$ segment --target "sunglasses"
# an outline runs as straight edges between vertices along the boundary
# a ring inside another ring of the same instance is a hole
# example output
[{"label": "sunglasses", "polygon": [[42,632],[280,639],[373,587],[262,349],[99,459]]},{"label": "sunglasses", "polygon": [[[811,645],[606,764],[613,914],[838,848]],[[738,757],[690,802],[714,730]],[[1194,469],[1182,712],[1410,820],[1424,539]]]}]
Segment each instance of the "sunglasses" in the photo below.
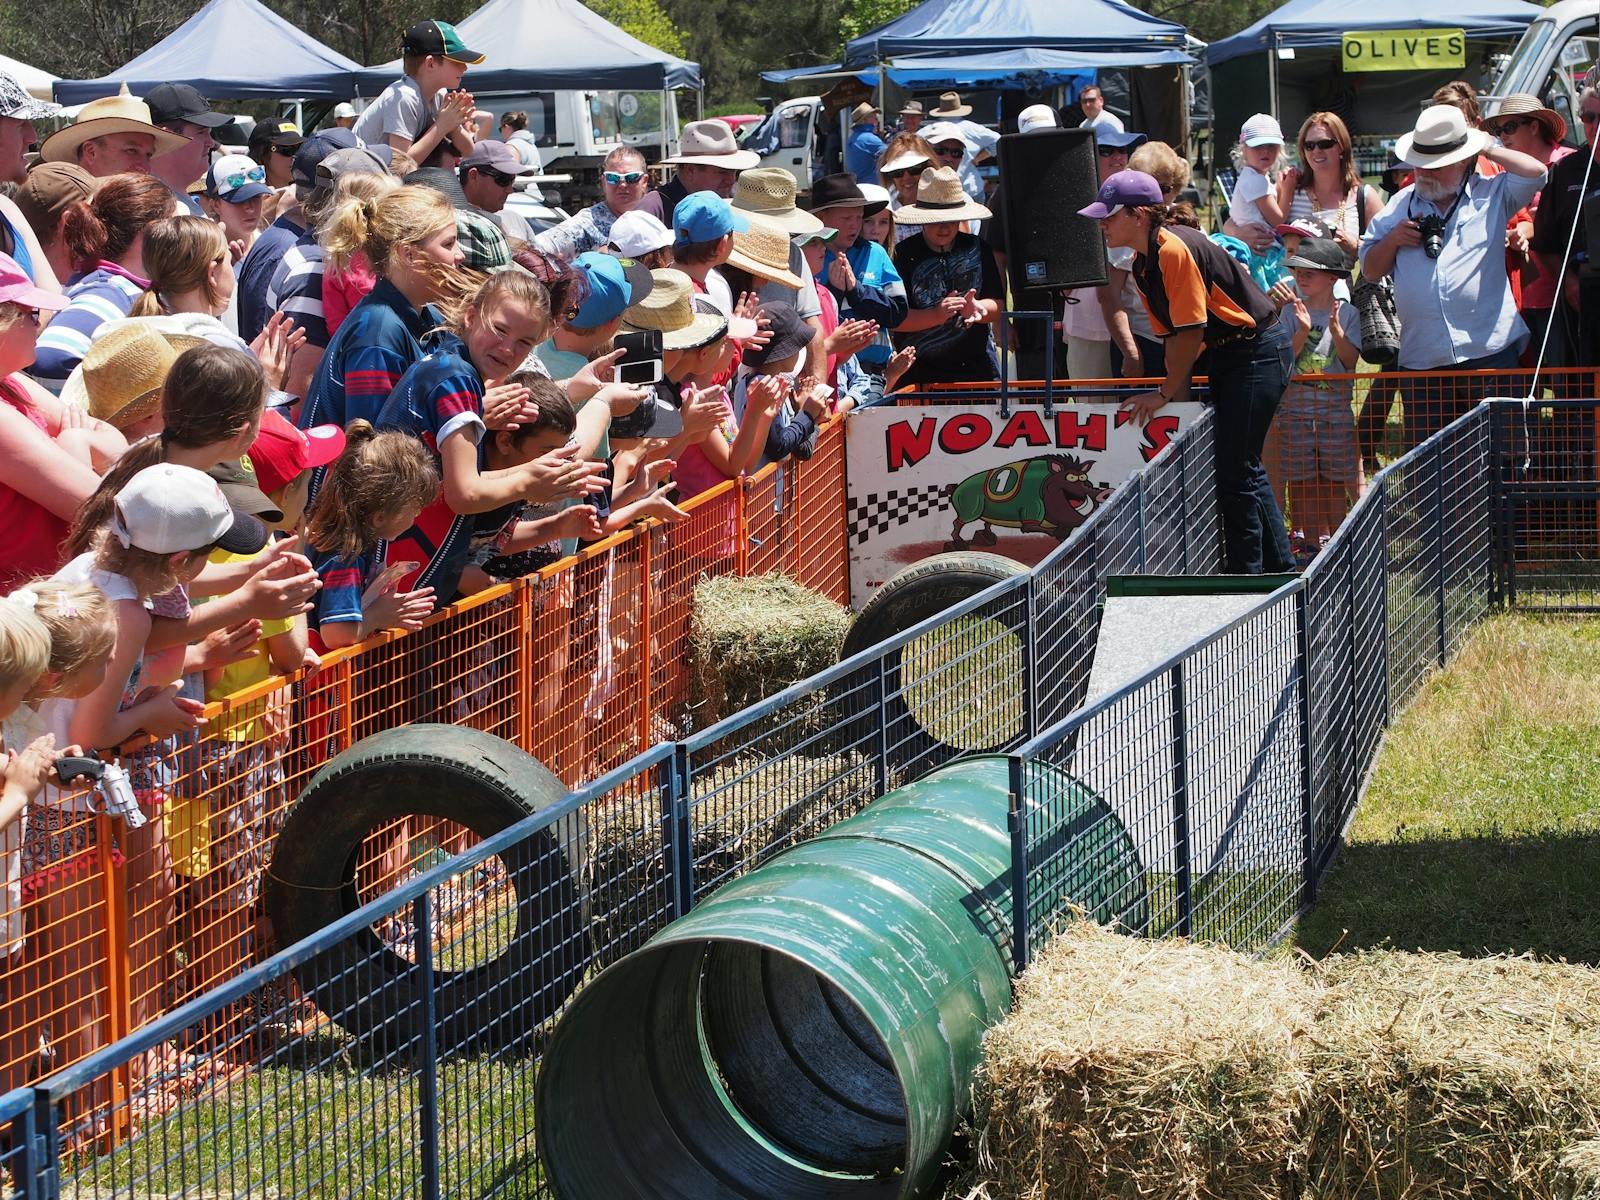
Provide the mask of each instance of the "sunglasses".
[{"label": "sunglasses", "polygon": [[935,148],[936,155],[943,157],[960,158],[964,156],[965,151],[963,147],[957,146],[940,146]]},{"label": "sunglasses", "polygon": [[233,173],[217,181],[220,190],[233,191],[250,182],[259,183],[264,182],[265,176],[264,168],[258,165],[246,170]]},{"label": "sunglasses", "polygon": [[1327,139],[1307,140],[1304,144],[1306,151],[1325,151],[1338,148],[1339,144],[1335,139]]},{"label": "sunglasses", "polygon": [[622,173],[608,171],[603,174],[605,182],[613,186],[631,185],[644,178],[645,173],[641,171],[633,171]]},{"label": "sunglasses", "polygon": [[1097,152],[1099,157],[1106,158],[1118,155],[1125,156],[1129,155],[1127,147],[1108,145],[1097,145]]},{"label": "sunglasses", "polygon": [[480,173],[489,179],[496,185],[503,188],[511,188],[514,184],[516,176],[502,173],[491,169],[479,168]]},{"label": "sunglasses", "polygon": [[289,145],[283,145],[273,144],[270,148],[272,152],[286,157],[292,157],[297,153],[300,148],[301,143],[296,143]]},{"label": "sunglasses", "polygon": [[1502,136],[1514,133],[1520,129],[1536,124],[1531,119],[1509,118],[1498,123],[1494,131],[1496,136]]},{"label": "sunglasses", "polygon": [[882,173],[885,179],[893,180],[909,176],[919,176],[925,168],[919,167],[913,168],[906,168],[890,172]]}]

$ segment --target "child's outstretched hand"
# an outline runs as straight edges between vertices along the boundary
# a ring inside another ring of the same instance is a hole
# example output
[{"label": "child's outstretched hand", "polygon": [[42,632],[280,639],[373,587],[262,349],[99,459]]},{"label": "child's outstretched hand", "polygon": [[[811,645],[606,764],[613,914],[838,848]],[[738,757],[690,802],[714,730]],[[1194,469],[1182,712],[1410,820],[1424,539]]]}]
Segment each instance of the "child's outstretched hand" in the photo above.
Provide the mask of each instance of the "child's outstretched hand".
[{"label": "child's outstretched hand", "polygon": [[681,413],[684,433],[692,442],[712,431],[731,414],[725,387],[720,385],[703,389],[697,388],[686,388],[683,395]]},{"label": "child's outstretched hand", "polygon": [[671,500],[670,494],[674,486],[671,482],[664,484],[640,502],[635,512],[636,519],[654,519],[669,523],[685,518],[688,514]]},{"label": "child's outstretched hand", "polygon": [[31,801],[37,797],[52,773],[56,755],[54,735],[47,733],[35,739],[21,751],[7,750],[0,768],[3,772],[4,788]]},{"label": "child's outstretched hand", "polygon": [[614,380],[616,363],[626,354],[626,349],[618,348],[588,362],[565,383],[569,397],[575,406],[592,398],[603,385]]},{"label": "child's outstretched hand", "polygon": [[758,376],[751,379],[747,387],[747,412],[775,416],[781,407],[784,395],[783,379],[775,376]]},{"label": "child's outstretched hand", "polygon": [[201,702],[178,695],[179,683],[173,683],[157,689],[150,689],[141,695],[137,705],[143,706],[140,716],[140,728],[153,737],[162,738],[200,726],[205,705]]},{"label": "child's outstretched hand", "polygon": [[604,464],[577,459],[577,445],[568,445],[531,461],[523,466],[525,482],[522,492],[523,499],[534,504],[545,504],[562,499],[577,498],[605,490]]},{"label": "child's outstretched hand", "polygon": [[260,641],[262,626],[261,620],[252,618],[209,634],[196,646],[196,654],[185,664],[188,671],[207,671],[226,667],[250,659]]},{"label": "child's outstretched hand", "polygon": [[375,598],[370,605],[364,604],[364,623],[374,630],[399,628],[408,631],[416,631],[433,611],[434,593],[431,587],[408,592],[387,592]]},{"label": "child's outstretched hand", "polygon": [[1312,327],[1312,321],[1308,310],[1302,299],[1297,294],[1291,301],[1296,324],[1301,332],[1308,334]]},{"label": "child's outstretched hand", "polygon": [[825,337],[824,348],[829,355],[847,358],[873,341],[877,331],[876,323],[868,320],[850,319],[840,323],[833,332]]},{"label": "child's outstretched hand", "polygon": [[914,346],[905,346],[890,357],[885,370],[885,392],[892,391],[900,380],[915,362],[916,352]]},{"label": "child's outstretched hand", "polygon": [[538,419],[538,406],[530,400],[531,392],[524,384],[501,383],[486,389],[482,402],[484,425],[490,430],[515,430],[522,424]]},{"label": "child's outstretched hand", "polygon": [[554,524],[555,536],[565,538],[576,538],[583,541],[594,541],[602,536],[603,531],[597,511],[592,505],[579,503],[564,510],[558,515]]}]

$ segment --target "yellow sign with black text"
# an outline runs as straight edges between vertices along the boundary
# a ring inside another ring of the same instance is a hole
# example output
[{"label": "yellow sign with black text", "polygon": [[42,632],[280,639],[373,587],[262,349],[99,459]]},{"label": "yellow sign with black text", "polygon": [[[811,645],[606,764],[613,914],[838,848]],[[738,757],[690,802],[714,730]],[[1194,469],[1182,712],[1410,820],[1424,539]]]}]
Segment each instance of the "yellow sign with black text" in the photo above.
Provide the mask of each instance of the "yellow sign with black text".
[{"label": "yellow sign with black text", "polygon": [[1465,38],[1463,29],[1408,29],[1344,33],[1342,39],[1342,64],[1345,72],[1459,69],[1465,68]]}]

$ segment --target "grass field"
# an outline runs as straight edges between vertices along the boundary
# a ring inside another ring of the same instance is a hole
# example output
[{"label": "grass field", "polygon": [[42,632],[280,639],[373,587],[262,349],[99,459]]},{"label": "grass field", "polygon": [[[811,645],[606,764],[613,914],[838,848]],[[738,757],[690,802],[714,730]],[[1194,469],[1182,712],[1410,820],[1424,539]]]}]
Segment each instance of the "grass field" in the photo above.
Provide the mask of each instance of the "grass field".
[{"label": "grass field", "polygon": [[1594,894],[1600,863],[1600,621],[1505,614],[1492,617],[1478,628],[1451,667],[1431,680],[1390,731],[1349,838],[1296,939],[1311,955],[1372,946],[1455,950],[1468,953],[1526,952],[1600,965],[1600,909]]}]

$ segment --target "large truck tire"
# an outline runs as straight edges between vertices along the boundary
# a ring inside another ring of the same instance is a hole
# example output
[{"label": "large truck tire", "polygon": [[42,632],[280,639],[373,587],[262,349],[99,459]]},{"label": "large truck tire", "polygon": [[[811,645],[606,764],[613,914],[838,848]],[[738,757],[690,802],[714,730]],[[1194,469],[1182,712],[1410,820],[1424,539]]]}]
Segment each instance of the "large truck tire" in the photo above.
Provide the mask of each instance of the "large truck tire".
[{"label": "large truck tire", "polygon": [[[858,614],[844,639],[840,661],[890,640],[921,623],[999,583],[1027,573],[1025,565],[1003,556],[973,551],[942,553],[911,565],[891,577]],[[949,735],[921,704],[909,703],[906,688],[916,684],[915,671],[906,671],[906,651],[915,653],[916,641],[887,654],[883,668],[883,742],[890,766],[920,775],[964,753],[980,753],[1001,749],[1009,737],[991,738],[993,745],[951,745]],[[868,713],[862,719],[850,721],[850,739],[871,750],[861,739],[874,736],[875,715]],[[852,689],[860,688],[860,680],[849,680]]]},{"label": "large truck tire", "polygon": [[[568,788],[543,765],[503,739],[469,728],[422,724],[392,729],[366,739],[322,767],[290,809],[274,848],[263,898],[279,944],[285,947],[318,932],[360,907],[356,871],[367,835],[408,816],[448,818],[484,840],[566,798]],[[457,935],[433,965],[433,1012],[440,1053],[482,1053],[524,1046],[577,988],[592,957],[580,878],[581,814],[572,814],[500,851],[515,908],[450,931],[446,892],[460,902],[472,884],[470,871],[449,888],[435,888],[435,941]],[[367,925],[296,968],[296,979],[324,1014],[354,1036],[385,1050],[411,1046],[424,1029],[424,968],[396,950],[409,948],[412,924],[409,908],[375,927]]]}]

